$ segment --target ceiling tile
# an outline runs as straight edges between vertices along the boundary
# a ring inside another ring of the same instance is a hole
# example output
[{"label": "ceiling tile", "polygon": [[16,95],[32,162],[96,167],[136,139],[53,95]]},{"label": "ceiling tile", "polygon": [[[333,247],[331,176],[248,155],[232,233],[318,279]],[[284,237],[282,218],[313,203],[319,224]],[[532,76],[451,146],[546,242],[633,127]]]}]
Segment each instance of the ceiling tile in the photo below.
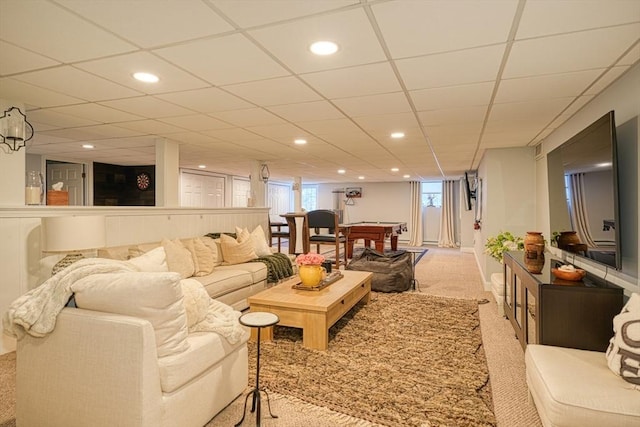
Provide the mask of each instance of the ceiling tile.
[{"label": "ceiling tile", "polygon": [[483,123],[487,112],[488,106],[475,106],[473,107],[463,107],[446,109],[434,110],[419,112],[418,115],[424,126],[434,126],[458,124],[466,124]]},{"label": "ceiling tile", "polygon": [[356,117],[369,115],[388,114],[411,112],[411,106],[407,100],[406,95],[402,92],[395,92],[386,94],[372,95],[360,97],[345,98],[337,99],[333,101],[339,108],[352,117]]},{"label": "ceiling tile", "polygon": [[139,96],[141,93],[69,66],[63,66],[19,75],[15,78],[35,86],[47,87],[56,91],[62,93],[88,101],[98,101]]},{"label": "ceiling tile", "polygon": [[288,123],[284,123],[282,124],[271,125],[253,126],[246,129],[256,134],[264,137],[282,141],[287,141],[293,144],[293,140],[299,137],[305,137],[305,131],[296,126]]},{"label": "ceiling tile", "polygon": [[360,3],[356,0],[308,0],[302,1],[280,0],[243,1],[233,0],[209,0],[215,7],[222,11],[225,15],[238,24],[244,27],[250,27],[298,18],[316,14]]},{"label": "ceiling tile", "polygon": [[402,89],[391,67],[387,62],[367,65],[335,70],[306,74],[301,77],[324,96],[331,99],[359,96],[393,92],[397,92]]},{"label": "ceiling tile", "polygon": [[4,76],[16,73],[34,70],[37,69],[59,65],[60,63],[46,57],[12,45],[0,40],[0,76]]},{"label": "ceiling tile", "polygon": [[[39,1],[5,0],[0,3],[0,39],[60,62],[67,63],[133,51],[136,47],[124,41],[120,38],[98,27],[67,11],[51,2]],[[25,22],[32,28],[37,28],[38,31],[25,30]],[[48,37],[41,37],[43,33],[47,33]]]},{"label": "ceiling tile", "polygon": [[505,123],[517,121],[521,121],[524,123],[536,123],[539,125],[545,125],[557,115],[561,113],[563,109],[567,107],[574,98],[558,98],[538,100],[534,100],[523,102],[496,104],[492,108],[489,119],[491,121],[504,121]]},{"label": "ceiling tile", "polygon": [[407,1],[385,2],[371,6],[377,21],[384,35],[385,40],[394,59],[462,49],[506,42],[511,28],[518,2],[514,1],[496,0],[491,1],[457,0],[455,1]]},{"label": "ceiling tile", "polygon": [[569,72],[608,67],[624,53],[631,45],[637,41],[640,33],[640,24],[634,24],[617,27],[587,31],[520,41],[514,43],[503,74],[504,78],[524,77],[528,76]]},{"label": "ceiling tile", "polygon": [[281,117],[292,122],[344,118],[344,115],[330,103],[326,101],[311,101],[313,102],[297,103],[267,107],[269,110]]},{"label": "ceiling tile", "polygon": [[249,108],[254,105],[237,97],[227,92],[217,88],[208,88],[189,91],[167,94],[156,95],[156,97],[180,106],[202,113],[212,113],[220,111],[224,111]]},{"label": "ceiling tile", "polygon": [[79,14],[139,46],[146,48],[184,41],[208,36],[234,30],[234,28],[200,0],[164,0],[159,2],[155,0],[138,0],[126,3],[126,15],[131,19],[123,19],[123,10],[119,7],[114,8],[110,0],[56,0],[61,4]]},{"label": "ceiling tile", "polygon": [[42,124],[57,128],[63,128],[78,127],[101,124],[100,122],[92,119],[75,116],[55,109],[43,109],[39,110],[33,111],[28,114],[28,120],[34,124]]},{"label": "ceiling tile", "polygon": [[439,88],[415,90],[409,92],[415,106],[418,111],[429,110],[485,105],[489,104],[495,83],[493,82],[482,83]]},{"label": "ceiling tile", "polygon": [[[370,63],[385,60],[385,56],[371,25],[364,11],[359,8],[341,12],[331,13],[250,31],[250,35],[271,52],[290,69],[296,73],[304,73]],[[312,43],[321,40],[333,41],[340,47],[337,53],[327,56],[318,56],[311,53],[309,48]],[[287,39],[287,43],[282,42]]]},{"label": "ceiling tile", "polygon": [[391,132],[398,129],[420,127],[413,113],[395,113],[397,114],[376,115],[360,117],[353,119],[366,130],[381,130]]},{"label": "ceiling tile", "polygon": [[212,39],[199,40],[170,47],[154,50],[154,53],[183,68],[188,68],[192,73],[214,85],[218,86],[284,76],[290,74],[276,62],[241,34],[234,34],[229,36]]},{"label": "ceiling tile", "polygon": [[[136,52],[136,53],[121,55],[93,61],[86,62],[76,65],[79,68],[137,91],[138,93],[151,94],[171,92],[209,87],[210,85],[160,58],[147,52]],[[159,77],[158,83],[144,83],[133,78],[133,74],[137,72],[145,72],[154,74]]]},{"label": "ceiling tile", "polygon": [[242,98],[261,106],[268,106],[313,101],[321,99],[318,95],[295,77],[284,77],[280,78],[227,86],[224,89]]},{"label": "ceiling tile", "polygon": [[578,96],[604,72],[602,68],[578,72],[548,75],[523,78],[511,79],[502,80],[494,101],[497,103],[514,102],[537,99],[572,96]]},{"label": "ceiling tile", "polygon": [[234,125],[243,127],[278,124],[283,123],[285,121],[270,112],[260,108],[256,108],[237,110],[214,113],[211,114],[218,118]]},{"label": "ceiling tile", "polygon": [[255,140],[260,137],[256,134],[243,129],[237,128],[232,128],[228,129],[222,129],[210,130],[201,132],[205,134],[226,142],[245,141]]},{"label": "ceiling tile", "polygon": [[590,87],[587,90],[584,94],[587,95],[594,95],[599,93],[607,87],[631,67],[625,66],[618,66],[610,69],[603,75]]},{"label": "ceiling tile", "polygon": [[129,121],[142,119],[143,117],[133,114],[128,113],[94,103],[85,103],[81,104],[58,107],[47,109],[50,111],[87,119],[100,123],[109,123]]},{"label": "ceiling tile", "polygon": [[148,96],[132,98],[101,102],[100,104],[144,117],[150,118],[154,117],[158,118],[191,114],[192,112],[177,105],[171,104],[156,97]]},{"label": "ceiling tile", "polygon": [[396,63],[407,89],[411,90],[449,86],[492,81],[496,79],[505,48],[504,44],[492,46],[432,55],[402,60],[398,60]]},{"label": "ceiling tile", "polygon": [[38,87],[12,78],[0,78],[0,98],[7,100],[19,102],[42,108],[57,106],[83,103],[83,100],[47,89]]},{"label": "ceiling tile", "polygon": [[138,121],[135,121],[120,123],[116,126],[150,135],[162,135],[180,132],[184,132],[184,129],[165,123],[161,122],[158,120],[142,120]]},{"label": "ceiling tile", "polygon": [[631,23],[640,21],[640,3],[636,0],[617,0],[613,3],[609,1],[575,0],[571,1],[526,1],[516,36],[517,39],[572,32]]},{"label": "ceiling tile", "polygon": [[161,121],[184,129],[187,129],[193,131],[204,131],[209,130],[230,128],[234,127],[228,123],[223,122],[212,117],[202,114],[196,114],[187,116],[167,117],[159,120]]}]

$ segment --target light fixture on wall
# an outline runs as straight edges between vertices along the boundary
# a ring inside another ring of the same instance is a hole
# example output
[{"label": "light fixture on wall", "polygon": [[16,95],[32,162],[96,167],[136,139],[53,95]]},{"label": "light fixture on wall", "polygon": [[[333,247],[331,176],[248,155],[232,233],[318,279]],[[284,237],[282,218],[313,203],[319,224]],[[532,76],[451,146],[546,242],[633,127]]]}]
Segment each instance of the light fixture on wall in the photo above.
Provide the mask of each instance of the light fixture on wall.
[{"label": "light fixture on wall", "polygon": [[[26,146],[26,142],[33,138],[34,132],[32,125],[26,120],[26,117],[18,107],[10,107],[7,111],[6,109],[1,117],[0,115],[0,136],[2,139],[0,142],[8,146],[11,151],[17,151],[21,148]],[[27,127],[30,132],[26,132],[25,127]],[[27,138],[26,133],[31,133]]]},{"label": "light fixture on wall", "polygon": [[67,253],[67,255],[53,267],[52,275],[84,257],[81,251],[88,251],[104,247],[106,244],[105,216],[61,216],[59,217],[45,217],[41,219],[42,227],[43,251],[48,252]]},{"label": "light fixture on wall", "polygon": [[266,184],[268,181],[270,177],[270,172],[267,164],[266,163],[262,163],[260,169],[260,179]]}]

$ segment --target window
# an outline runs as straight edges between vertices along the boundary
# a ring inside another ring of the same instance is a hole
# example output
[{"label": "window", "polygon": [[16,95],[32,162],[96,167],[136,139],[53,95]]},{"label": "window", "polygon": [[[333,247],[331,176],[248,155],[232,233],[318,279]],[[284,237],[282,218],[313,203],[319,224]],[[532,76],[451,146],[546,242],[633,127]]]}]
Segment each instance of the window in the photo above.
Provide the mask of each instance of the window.
[{"label": "window", "polygon": [[308,211],[317,210],[317,185],[303,185],[301,195],[301,202],[302,208]]},{"label": "window", "polygon": [[436,182],[423,182],[421,186],[422,190],[422,205],[426,207],[442,207],[442,184],[441,180]]}]

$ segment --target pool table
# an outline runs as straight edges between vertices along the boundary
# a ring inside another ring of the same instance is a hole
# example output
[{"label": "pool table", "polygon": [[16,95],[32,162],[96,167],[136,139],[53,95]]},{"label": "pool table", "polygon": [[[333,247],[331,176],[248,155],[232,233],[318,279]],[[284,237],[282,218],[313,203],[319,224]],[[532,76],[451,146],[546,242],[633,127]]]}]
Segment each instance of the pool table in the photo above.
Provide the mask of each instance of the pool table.
[{"label": "pool table", "polygon": [[371,222],[365,221],[343,225],[350,227],[350,231],[348,235],[348,245],[347,254],[348,258],[352,258],[354,242],[359,239],[364,239],[364,243],[366,247],[370,246],[371,241],[375,241],[375,250],[383,252],[386,238],[390,237],[391,250],[397,250],[397,245],[398,235],[407,230],[407,226],[406,222]]}]

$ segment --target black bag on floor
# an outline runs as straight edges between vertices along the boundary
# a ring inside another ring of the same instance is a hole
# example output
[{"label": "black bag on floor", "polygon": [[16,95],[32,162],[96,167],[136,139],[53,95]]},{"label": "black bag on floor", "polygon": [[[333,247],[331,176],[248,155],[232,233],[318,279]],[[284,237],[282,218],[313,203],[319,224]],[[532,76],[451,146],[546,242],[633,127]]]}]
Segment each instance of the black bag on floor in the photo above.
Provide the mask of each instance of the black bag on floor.
[{"label": "black bag on floor", "polygon": [[396,251],[384,254],[370,248],[364,248],[362,254],[352,259],[346,268],[347,270],[368,271],[373,273],[372,282],[372,290],[380,292],[400,292],[410,290],[413,276],[411,254],[406,251]]}]

